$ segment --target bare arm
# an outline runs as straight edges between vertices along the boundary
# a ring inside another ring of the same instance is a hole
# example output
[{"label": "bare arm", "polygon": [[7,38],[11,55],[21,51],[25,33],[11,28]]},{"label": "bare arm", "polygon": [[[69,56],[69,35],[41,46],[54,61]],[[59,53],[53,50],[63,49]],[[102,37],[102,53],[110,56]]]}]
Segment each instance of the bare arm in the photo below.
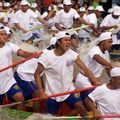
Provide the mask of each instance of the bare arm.
[{"label": "bare arm", "polygon": [[88,23],[87,21],[80,17],[79,20],[80,22],[86,25],[90,25],[88,26],[92,28],[91,29],[95,32],[98,37],[100,33],[94,25],[95,24]]},{"label": "bare arm", "polygon": [[47,96],[44,92],[42,85],[42,79],[40,75],[44,70],[44,69],[43,65],[39,63],[34,75],[35,81],[37,85],[40,99],[47,99]]},{"label": "bare arm", "polygon": [[102,26],[101,29],[103,31],[109,30],[113,28],[115,29],[119,27],[116,25],[112,26]]},{"label": "bare arm", "polygon": [[55,23],[55,26],[58,30],[63,31],[66,29],[64,28],[62,28],[59,23]]},{"label": "bare arm", "polygon": [[94,55],[93,59],[94,59],[99,63],[104,66],[110,68],[112,68],[112,64],[99,55],[95,54],[97,55]]},{"label": "bare arm", "polygon": [[85,101],[85,103],[87,107],[87,109],[88,107],[90,111],[93,111],[94,116],[96,119],[97,120],[100,118],[98,117],[102,115],[101,114],[97,109],[95,106],[93,101],[88,97],[87,97]]},{"label": "bare arm", "polygon": [[39,17],[35,18],[40,22],[44,24],[46,27],[47,25],[47,24],[44,19],[43,19]]},{"label": "bare arm", "polygon": [[92,25],[90,24],[85,20],[83,18],[79,17],[79,21],[84,24],[87,25]]},{"label": "bare arm", "polygon": [[43,53],[41,52],[31,52],[33,53],[29,52],[19,49],[17,52],[17,55],[22,57],[27,58],[33,55],[36,57],[38,57]]},{"label": "bare arm", "polygon": [[15,23],[15,26],[24,33],[28,32],[27,31],[26,29],[25,31],[25,29],[21,27],[19,23]]},{"label": "bare arm", "polygon": [[79,57],[80,56],[78,56],[75,62],[76,62],[76,63],[83,71],[86,77],[88,77],[91,83],[91,84],[96,85],[101,85],[100,81],[99,83],[98,81],[94,76],[93,74],[86,66],[81,60]]}]

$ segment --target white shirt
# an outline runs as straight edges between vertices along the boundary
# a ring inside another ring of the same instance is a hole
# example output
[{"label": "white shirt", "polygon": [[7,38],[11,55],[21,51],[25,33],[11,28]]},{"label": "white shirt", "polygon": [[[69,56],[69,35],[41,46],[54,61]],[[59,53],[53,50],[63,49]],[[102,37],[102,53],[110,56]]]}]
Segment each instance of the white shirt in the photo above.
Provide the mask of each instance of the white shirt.
[{"label": "white shirt", "polygon": [[64,10],[64,9],[61,10],[57,12],[56,17],[56,23],[59,23],[61,27],[67,28],[71,28],[73,25],[73,21],[74,23],[73,19],[76,19],[80,17],[76,10],[72,8],[71,8],[67,14]]},{"label": "white shirt", "polygon": [[[96,13],[91,13],[91,14],[84,16],[83,19],[84,19],[89,23],[94,24],[97,29],[97,18],[95,14]],[[84,37],[88,38],[87,37],[89,38],[90,37],[89,32],[90,32],[94,31],[89,27],[88,28],[84,28],[87,30],[81,29],[78,33],[79,38],[86,38]],[[88,31],[88,32],[87,33],[87,31]]]},{"label": "white shirt", "polygon": [[[0,48],[0,57],[1,55],[0,60],[0,67],[1,69],[9,66],[12,65],[12,58],[13,52],[16,53],[17,53],[17,52],[20,48],[14,44],[13,44],[9,42],[7,43],[6,43],[4,47]],[[7,92],[14,83],[16,83],[16,82],[13,77],[13,72],[11,67],[10,69],[8,69],[2,72],[0,72],[0,94],[3,94]]]},{"label": "white shirt", "polygon": [[[45,72],[46,81],[45,84],[45,91],[47,95],[51,95],[54,94],[68,91],[73,90],[75,89],[72,80],[73,82],[73,64],[74,62],[77,58],[78,54],[73,51],[74,50],[69,49],[66,53],[61,56],[56,56],[54,52],[54,48],[53,50],[51,50],[46,54],[39,58],[39,63],[40,63],[44,66],[45,70],[44,72]],[[63,101],[70,95],[63,95],[65,96],[60,96],[52,99],[56,99],[58,102]]]},{"label": "white shirt", "polygon": [[[110,14],[106,16],[103,20],[100,26],[100,27],[104,26],[108,26],[108,27],[112,26],[117,25],[120,23],[120,16],[118,19],[114,19],[112,16],[112,14]],[[114,35],[113,36],[113,44],[120,44],[120,40],[117,40],[117,39],[116,35]],[[116,29],[112,31],[113,33],[116,34],[117,33],[120,28],[118,29]]]},{"label": "white shirt", "polygon": [[19,76],[22,80],[30,82],[30,81],[34,81],[34,74],[36,69],[38,65],[38,59],[36,58],[32,58],[34,59],[29,60],[18,66],[17,71],[17,72]]},{"label": "white shirt", "polygon": [[[23,12],[20,10],[18,10],[15,14],[14,23],[19,23],[21,27],[25,29],[25,30],[29,30],[30,28],[30,19],[32,18],[36,19],[34,18],[37,18],[37,16],[32,10],[28,9],[27,12]],[[31,31],[26,33],[21,33],[21,39],[23,40],[27,40],[32,36],[32,32]]]},{"label": "white shirt", "polygon": [[[22,80],[30,82],[30,81],[34,81],[34,75],[36,68],[37,70],[38,62],[38,58],[33,58],[19,65],[17,69],[17,72],[19,76]],[[44,54],[45,54],[50,50],[45,49],[43,52],[43,53],[40,57]]]},{"label": "white shirt", "polygon": [[[96,55],[99,55],[106,60],[109,61],[109,55],[108,51],[104,51],[106,52],[104,53],[100,50],[99,46],[96,46],[92,48],[88,53],[84,59],[84,62],[87,67],[93,72],[94,76],[98,78],[99,77],[100,77],[104,68],[104,66],[100,64],[94,59],[92,58]],[[79,73],[76,79],[76,83],[75,84],[76,88],[80,88],[87,87],[91,86],[91,84],[88,79],[88,78],[84,76],[80,73]]]},{"label": "white shirt", "polygon": [[[118,114],[120,114],[120,89],[112,90],[109,89],[106,85],[105,83],[104,85],[97,87],[93,92],[88,95],[91,99],[93,102],[97,104],[97,108],[101,113],[103,115]],[[120,118],[103,118],[105,119],[100,119],[103,120],[120,120]]]},{"label": "white shirt", "polygon": [[90,23],[94,24],[97,29],[97,17],[95,13],[90,13],[92,14],[89,14],[82,18],[84,19],[89,23]]},{"label": "white shirt", "polygon": [[14,19],[15,15],[14,11],[10,13],[10,19],[8,23],[9,27],[14,27]]}]

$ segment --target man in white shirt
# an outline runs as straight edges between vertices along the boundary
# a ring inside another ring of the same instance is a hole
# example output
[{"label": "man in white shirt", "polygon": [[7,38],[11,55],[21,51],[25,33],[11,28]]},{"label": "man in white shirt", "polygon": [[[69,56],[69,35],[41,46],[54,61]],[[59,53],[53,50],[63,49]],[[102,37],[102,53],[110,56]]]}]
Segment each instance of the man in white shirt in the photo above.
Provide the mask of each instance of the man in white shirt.
[{"label": "man in white shirt", "polygon": [[[105,32],[101,34],[98,39],[97,43],[96,43],[97,45],[90,49],[87,55],[85,56],[84,61],[86,65],[93,73],[96,78],[99,78],[101,75],[104,68],[106,68],[107,72],[109,72],[108,70],[112,68],[112,66],[109,60],[109,52],[107,52],[111,49],[112,43],[112,33],[110,32]],[[83,88],[92,86],[93,84],[90,80],[89,82],[89,78],[88,78],[84,75],[80,73],[79,73],[76,78],[75,86],[78,90],[78,88]],[[81,92],[81,97],[83,101],[84,101],[84,100],[91,91],[84,91],[86,92]],[[101,83],[102,82],[98,81],[97,85],[100,85]]]},{"label": "man in white shirt", "polygon": [[[36,83],[35,85],[34,75],[36,68],[37,68],[39,59],[37,58],[33,58],[19,65],[17,69],[14,74],[14,77],[18,84],[22,90],[24,98],[25,98],[25,100],[31,99],[37,97],[38,97],[38,93]],[[55,37],[52,37],[50,41],[50,44],[48,48],[44,50],[43,49],[43,53],[42,55],[47,53],[49,50],[54,49],[54,46],[57,40]],[[33,104],[33,111],[36,112],[40,112],[40,103],[41,102],[37,101]],[[42,73],[41,76],[43,75]]]},{"label": "man in white shirt", "polygon": [[32,34],[32,31],[28,31],[30,30],[30,19],[32,18],[37,20],[43,24],[43,25],[47,25],[47,24],[43,19],[38,16],[30,9],[29,8],[29,3],[28,2],[23,0],[22,2],[21,0],[20,6],[21,4],[21,9],[16,12],[15,14],[14,23],[17,28],[21,31],[22,31],[21,38],[21,40],[25,41],[29,40],[33,40],[37,37]]},{"label": "man in white shirt", "polygon": [[[0,29],[0,54],[1,58],[0,63],[0,67],[1,69],[9,66],[12,65],[13,57],[13,53],[15,53],[19,56],[24,57],[29,57],[35,53],[30,53],[22,50],[17,46],[14,44],[9,42],[9,37],[11,37],[7,34],[11,34],[8,28],[7,30],[5,26],[4,28]],[[13,73],[12,68],[10,68],[1,72],[0,73],[0,101],[1,103],[3,98],[5,95],[8,99],[8,97],[12,97],[15,101],[24,101],[24,97],[23,96],[22,91],[15,80],[13,76]],[[18,105],[18,109],[24,109],[24,106],[22,105]]]},{"label": "man in white shirt", "polygon": [[119,49],[118,46],[119,48],[120,40],[118,39],[117,38],[117,33],[119,29],[120,31],[120,28],[118,26],[120,23],[120,7],[119,6],[115,6],[113,9],[113,10],[112,14],[107,15],[103,20],[100,26],[103,31],[109,31],[110,29],[114,29],[112,30],[113,34],[113,44],[112,49]]},{"label": "man in white shirt", "polygon": [[[39,59],[39,63],[37,68],[35,72],[35,80],[38,87],[39,96],[41,100],[43,99],[47,99],[47,96],[50,95],[63,92],[68,91],[74,90],[75,88],[72,81],[73,81],[73,64],[74,62],[83,70],[84,74],[90,78],[94,83],[96,83],[96,79],[94,79],[94,77],[91,71],[88,70],[85,65],[80,59],[77,53],[70,49],[70,35],[64,31],[61,31],[55,35],[57,39],[56,46],[54,50],[49,51],[40,58]],[[73,109],[78,110],[76,111],[82,114],[80,115],[85,115],[86,113],[86,111],[83,106],[80,98],[76,98],[74,94],[69,94],[67,95],[60,96],[52,98],[51,98],[47,100],[46,111],[47,113],[52,114],[56,114],[58,110],[61,103],[64,102],[68,105]],[[43,90],[41,80],[40,74],[44,71],[45,75],[45,91]]]},{"label": "man in white shirt", "polygon": [[64,8],[61,10],[57,12],[56,16],[55,27],[59,30],[61,31],[72,28],[73,27],[74,19],[77,19],[84,24],[89,25],[90,25],[90,24],[86,22],[83,18],[81,18],[75,9],[71,8],[72,4],[70,0],[64,0],[63,2]]},{"label": "man in white shirt", "polygon": [[[94,115],[94,116],[97,120],[99,118],[101,120],[119,120],[120,118],[101,118],[102,115],[106,115],[105,116],[109,115],[113,115],[113,116],[117,114],[120,114],[120,100],[119,102],[120,98],[120,67],[113,67],[115,68],[111,69],[110,74],[110,78],[111,76],[110,82],[101,86],[97,87],[92,93],[90,93],[88,97],[85,101],[87,106],[88,106],[89,110],[93,111]],[[96,103],[96,107],[95,105]]]}]

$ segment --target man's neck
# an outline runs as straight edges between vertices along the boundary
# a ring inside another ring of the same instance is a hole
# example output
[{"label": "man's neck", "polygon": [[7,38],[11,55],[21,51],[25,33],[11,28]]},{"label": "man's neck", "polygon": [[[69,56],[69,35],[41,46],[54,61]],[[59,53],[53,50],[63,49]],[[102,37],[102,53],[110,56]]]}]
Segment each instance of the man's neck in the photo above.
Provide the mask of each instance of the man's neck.
[{"label": "man's neck", "polygon": [[64,51],[63,50],[59,48],[55,48],[54,51],[55,55],[57,56],[61,56],[66,52]]}]

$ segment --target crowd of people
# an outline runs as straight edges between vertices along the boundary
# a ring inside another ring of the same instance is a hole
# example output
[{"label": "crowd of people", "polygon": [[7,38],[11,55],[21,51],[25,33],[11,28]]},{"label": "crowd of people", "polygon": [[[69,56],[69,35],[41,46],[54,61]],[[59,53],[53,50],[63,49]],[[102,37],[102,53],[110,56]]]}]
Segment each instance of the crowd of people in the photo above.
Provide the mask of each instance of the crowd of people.
[{"label": "crowd of people", "polygon": [[[102,5],[93,6],[87,3],[80,6],[80,1],[76,3],[70,0],[56,1],[50,3],[46,10],[40,11],[41,10],[39,6],[38,1],[30,2],[26,0],[18,1],[13,5],[8,2],[1,2],[0,5],[0,54],[1,58],[0,65],[0,69],[10,66],[12,63],[13,57],[13,53],[15,53],[19,56],[26,58],[32,55],[35,57],[19,65],[13,73],[13,68],[8,69],[0,72],[0,104],[2,105],[4,98],[6,98],[12,101],[16,102],[28,100],[39,96],[40,101],[34,102],[33,108],[34,112],[41,112],[40,107],[40,103],[42,100],[46,100],[46,113],[56,115],[60,107],[63,103],[67,104],[73,111],[68,115],[82,115],[84,120],[89,120],[89,117],[85,117],[88,111],[93,111],[95,119],[99,119],[101,115],[120,114],[119,98],[120,82],[120,67],[116,65],[115,67],[110,60],[109,52],[120,49],[120,8],[118,5],[114,6],[107,11],[105,11]],[[57,31],[50,40],[48,47],[41,52],[35,52],[31,53],[23,50],[13,43],[9,42],[12,37],[12,31],[19,33],[21,33],[20,40],[27,43],[32,42],[36,39],[41,39],[41,37],[45,35],[45,30],[48,29]],[[78,44],[84,44],[88,43],[92,41],[91,34],[97,38],[94,46],[88,51],[87,55],[85,55],[82,61],[77,50]],[[84,88],[91,87],[94,86],[97,88],[86,91],[80,92],[80,96],[76,96],[74,93],[56,97],[48,98],[48,96],[59,93]],[[104,85],[99,79],[103,71],[105,68],[107,73],[110,78]],[[70,31],[76,24],[79,26],[83,26],[84,23],[87,27],[76,31]],[[73,76],[74,70],[75,63],[79,68],[79,72],[77,76]],[[21,110],[25,110],[24,104],[17,105],[17,109]],[[109,120],[108,118],[104,118],[104,120]],[[102,13],[106,12],[106,14]]]}]

